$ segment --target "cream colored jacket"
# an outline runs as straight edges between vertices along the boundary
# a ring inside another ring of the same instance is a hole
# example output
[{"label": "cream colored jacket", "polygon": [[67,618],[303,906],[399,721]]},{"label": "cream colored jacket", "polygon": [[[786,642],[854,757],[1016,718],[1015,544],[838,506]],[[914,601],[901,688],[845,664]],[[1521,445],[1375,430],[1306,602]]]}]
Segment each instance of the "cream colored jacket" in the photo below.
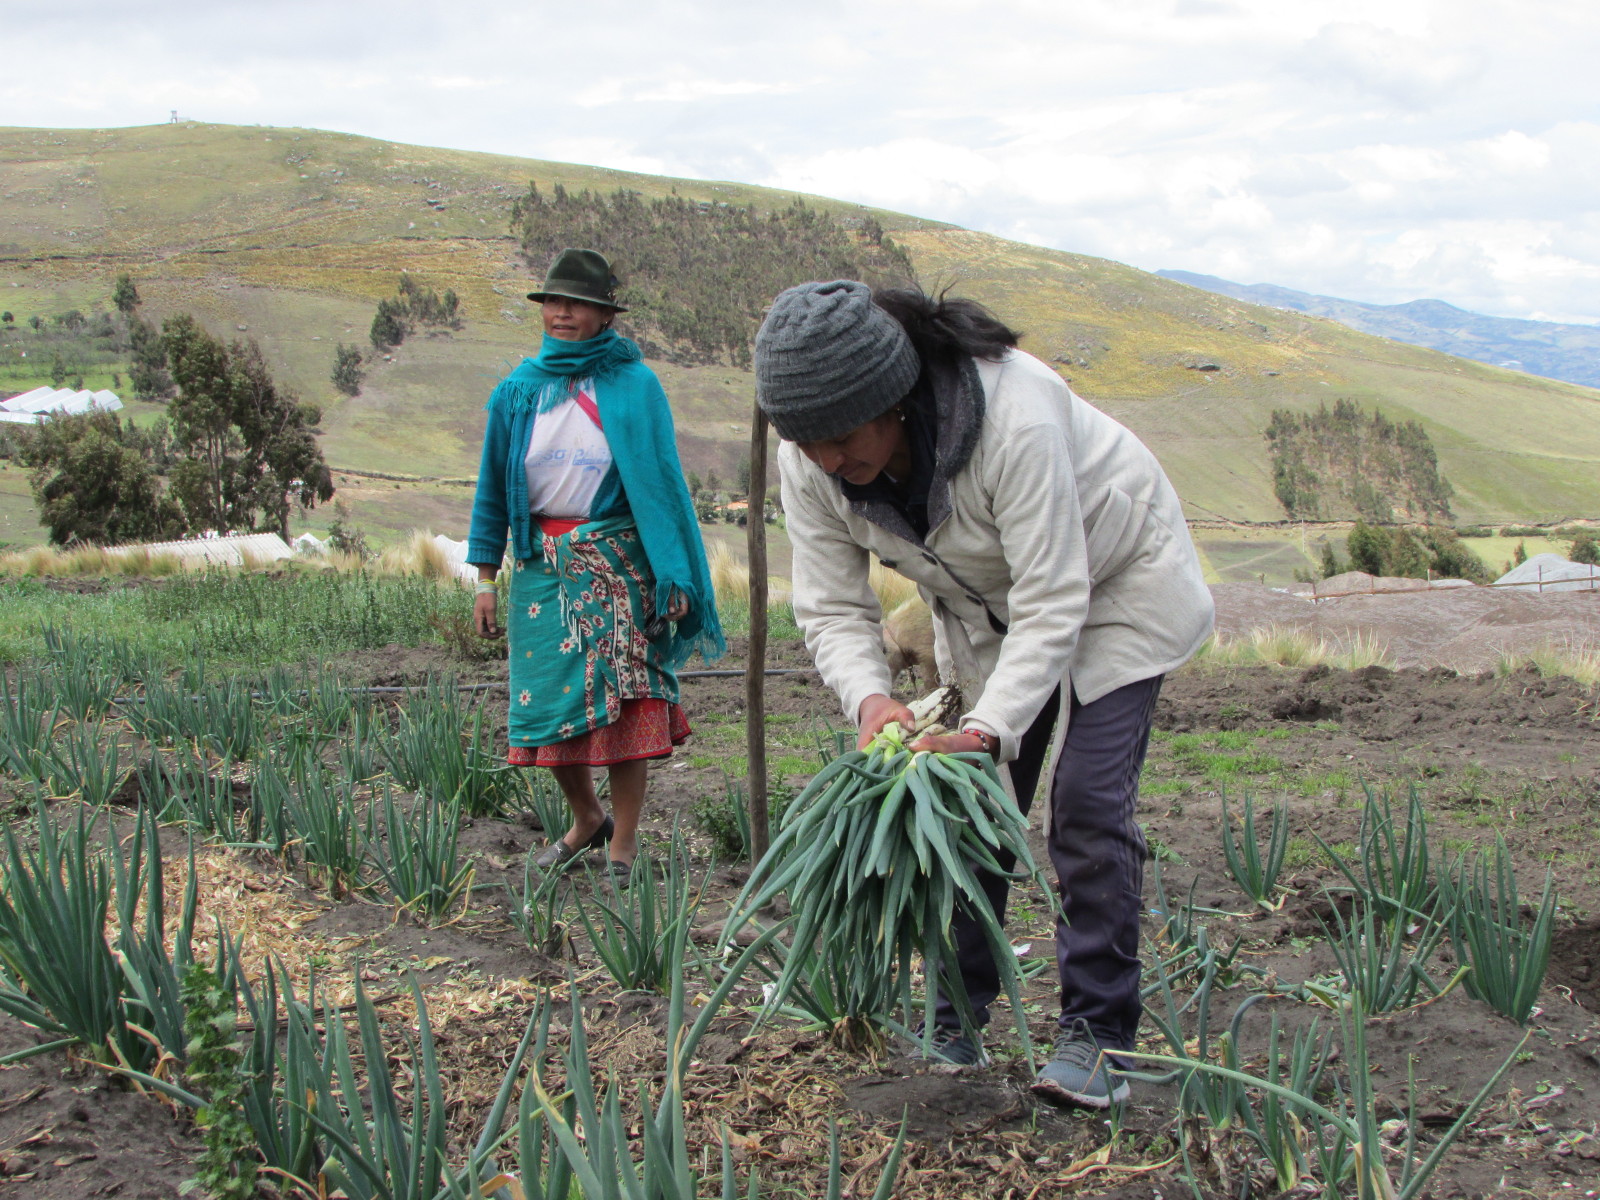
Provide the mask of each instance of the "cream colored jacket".
[{"label": "cream colored jacket", "polygon": [[[915,582],[934,613],[936,652],[942,679],[960,681],[971,709],[964,718],[999,736],[1001,761],[1008,761],[1055,687],[1088,703],[1122,686],[1173,670],[1194,654],[1212,630],[1213,605],[1174,490],[1154,456],[1130,431],[1074,394],[1048,365],[1014,350],[999,362],[977,364],[987,407],[973,455],[951,481],[951,514],[927,534],[926,551],[855,514],[836,482],[786,441],[779,449],[783,502],[793,549],[793,610],[820,672],[853,723],[866,696],[892,691],[882,643],[880,607],[868,583],[869,551]],[[1003,635],[991,627],[990,612],[1006,628]]]}]

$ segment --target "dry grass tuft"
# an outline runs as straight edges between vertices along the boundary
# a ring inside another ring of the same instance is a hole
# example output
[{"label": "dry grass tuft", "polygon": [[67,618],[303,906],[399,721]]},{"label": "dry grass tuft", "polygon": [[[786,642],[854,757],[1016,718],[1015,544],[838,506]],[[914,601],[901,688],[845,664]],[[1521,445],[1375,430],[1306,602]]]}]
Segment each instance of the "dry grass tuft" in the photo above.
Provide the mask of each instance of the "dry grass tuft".
[{"label": "dry grass tuft", "polygon": [[[431,530],[414,530],[409,541],[381,552],[366,568],[374,574],[394,576],[415,575],[434,580],[446,580],[455,578],[449,559],[435,541]],[[343,562],[353,556],[329,555],[330,563],[344,569]]]},{"label": "dry grass tuft", "polygon": [[748,606],[750,593],[748,568],[744,560],[733,552],[726,543],[717,540],[707,548],[708,565],[718,605],[729,605]]},{"label": "dry grass tuft", "polygon": [[243,572],[253,572],[269,570],[277,568],[279,560],[258,557],[247,548],[240,546],[240,563],[237,569]]},{"label": "dry grass tuft", "polygon": [[59,554],[49,547],[37,546],[23,550],[0,555],[0,574],[13,577],[34,577],[58,574]]},{"label": "dry grass tuft", "polygon": [[148,548],[139,547],[111,552],[110,568],[120,574],[132,577],[164,577],[180,573],[183,568],[182,559],[169,552],[159,552],[152,554]]},{"label": "dry grass tuft", "polygon": [[[718,541],[707,544],[707,556],[710,574],[719,607],[734,609],[748,609],[750,601],[749,570],[745,559],[723,542]],[[768,580],[768,605],[789,603],[792,595],[792,585],[787,579],[769,575]]]},{"label": "dry grass tuft", "polygon": [[15,577],[99,577],[116,575],[134,577],[166,576],[182,571],[182,561],[170,553],[151,554],[146,548],[105,548],[94,545],[81,545],[65,550],[43,545],[0,555],[0,575]]},{"label": "dry grass tuft", "polygon": [[1358,633],[1346,644],[1331,642],[1302,627],[1272,625],[1253,630],[1245,637],[1212,636],[1195,656],[1196,661],[1222,667],[1269,664],[1295,668],[1305,668],[1322,665],[1345,670],[1359,670],[1371,666],[1396,667],[1386,643],[1367,633]]},{"label": "dry grass tuft", "polygon": [[1543,677],[1566,677],[1590,687],[1600,687],[1600,643],[1578,643],[1569,639],[1560,643],[1548,643],[1527,652],[1516,654],[1502,653],[1496,663],[1495,674],[1505,677],[1526,666],[1533,666]]},{"label": "dry grass tuft", "polygon": [[339,551],[329,550],[320,556],[304,560],[311,568],[337,571],[343,573],[355,573],[367,569],[367,564],[361,555],[347,551]]},{"label": "dry grass tuft", "polygon": [[1358,633],[1349,645],[1334,653],[1330,663],[1348,670],[1358,670],[1371,666],[1379,666],[1394,670],[1396,664],[1389,652],[1388,644],[1372,634]]},{"label": "dry grass tuft", "polygon": [[1308,667],[1325,663],[1331,654],[1328,643],[1302,628],[1273,625],[1250,631],[1249,644],[1255,661],[1291,667]]}]

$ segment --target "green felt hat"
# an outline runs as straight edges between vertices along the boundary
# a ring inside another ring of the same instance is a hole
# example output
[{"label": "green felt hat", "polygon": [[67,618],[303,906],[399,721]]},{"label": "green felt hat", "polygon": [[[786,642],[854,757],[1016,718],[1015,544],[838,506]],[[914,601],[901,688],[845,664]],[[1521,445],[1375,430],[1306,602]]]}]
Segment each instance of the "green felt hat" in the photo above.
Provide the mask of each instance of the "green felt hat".
[{"label": "green felt hat", "polygon": [[529,300],[542,302],[551,296],[582,300],[620,312],[629,311],[615,300],[618,282],[607,259],[597,251],[571,248],[561,251],[550,264],[542,290],[528,293]]}]

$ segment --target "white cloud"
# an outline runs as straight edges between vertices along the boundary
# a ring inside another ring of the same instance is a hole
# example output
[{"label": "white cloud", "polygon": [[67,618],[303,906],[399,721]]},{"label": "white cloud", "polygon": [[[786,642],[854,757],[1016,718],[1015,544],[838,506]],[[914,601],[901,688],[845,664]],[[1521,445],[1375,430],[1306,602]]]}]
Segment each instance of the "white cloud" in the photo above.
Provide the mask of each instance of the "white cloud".
[{"label": "white cloud", "polygon": [[1486,54],[1479,49],[1451,50],[1425,37],[1409,37],[1375,25],[1343,21],[1328,24],[1306,43],[1296,65],[1312,76],[1409,108],[1422,108],[1437,104],[1480,77],[1486,65]]},{"label": "white cloud", "polygon": [[798,90],[798,84],[683,77],[663,80],[654,84],[636,85],[626,78],[606,78],[573,96],[573,102],[583,107],[595,107],[614,104],[687,103],[738,96],[787,94]]},{"label": "white cloud", "polygon": [[[111,126],[163,120],[171,107],[198,119],[340,129],[403,141],[816,191],[1149,267],[1176,267],[1376,301],[1435,296],[1487,312],[1600,316],[1600,116],[1593,101],[1592,64],[1600,58],[1600,24],[1579,0],[868,0],[777,6],[725,0],[641,0],[609,8],[514,5],[467,0],[445,9],[416,0],[275,0],[270,5],[230,0],[62,0],[8,8],[0,103],[10,124]],[[60,87],[60,62],[72,62],[72,87]]]}]

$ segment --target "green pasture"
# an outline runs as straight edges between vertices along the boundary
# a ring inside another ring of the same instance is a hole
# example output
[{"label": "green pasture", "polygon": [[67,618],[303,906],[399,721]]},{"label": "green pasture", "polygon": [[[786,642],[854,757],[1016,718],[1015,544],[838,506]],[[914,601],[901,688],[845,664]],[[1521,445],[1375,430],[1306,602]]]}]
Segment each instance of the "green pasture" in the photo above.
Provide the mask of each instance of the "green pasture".
[{"label": "green pasture", "polygon": [[327,570],[265,574],[215,570],[197,574],[176,576],[135,588],[109,587],[80,594],[33,578],[0,579],[0,663],[18,663],[41,655],[47,629],[70,627],[76,635],[112,634],[138,651],[175,665],[197,654],[224,665],[247,667],[277,663],[299,664],[335,654],[396,644],[415,645],[438,640],[437,619],[460,617],[467,611],[469,596],[453,582],[439,583],[417,577],[382,578]]},{"label": "green pasture", "polygon": [[[334,467],[457,478],[476,474],[484,399],[496,378],[538,344],[537,311],[524,296],[535,273],[507,233],[511,203],[527,186],[613,189],[771,207],[790,203],[793,193],[415,146],[317,130],[182,124],[99,131],[0,129],[9,192],[0,224],[0,303],[19,317],[105,306],[117,272],[136,277],[148,320],[191,310],[216,334],[258,339],[282,383],[323,408],[324,451]],[[1596,514],[1593,480],[1600,472],[1600,409],[1595,392],[1368,336],[1324,319],[1246,304],[1104,260],[1019,243],[823,198],[805,199],[846,219],[872,214],[907,248],[925,284],[958,284],[1024,332],[1023,346],[1054,366],[1082,395],[1133,429],[1160,457],[1193,519],[1267,522],[1280,518],[1262,431],[1275,407],[1302,410],[1343,398],[1425,426],[1456,492],[1455,515],[1462,523],[1557,520]],[[753,378],[724,364],[656,364],[674,404],[685,468],[730,478],[748,449]],[[413,335],[388,360],[372,360],[361,396],[342,397],[328,379],[337,342],[363,347],[377,299],[394,293],[402,273],[461,296],[464,328],[436,336]],[[1218,545],[1206,550],[1217,578],[1288,578],[1301,551]],[[392,496],[372,522],[386,529],[427,526],[446,518],[436,498],[420,492]],[[397,505],[411,500],[420,507],[409,521]]]},{"label": "green pasture", "polygon": [[38,511],[33,499],[26,470],[9,461],[0,460],[0,542],[10,547],[17,547],[43,544],[47,539],[46,531],[38,522]]}]

